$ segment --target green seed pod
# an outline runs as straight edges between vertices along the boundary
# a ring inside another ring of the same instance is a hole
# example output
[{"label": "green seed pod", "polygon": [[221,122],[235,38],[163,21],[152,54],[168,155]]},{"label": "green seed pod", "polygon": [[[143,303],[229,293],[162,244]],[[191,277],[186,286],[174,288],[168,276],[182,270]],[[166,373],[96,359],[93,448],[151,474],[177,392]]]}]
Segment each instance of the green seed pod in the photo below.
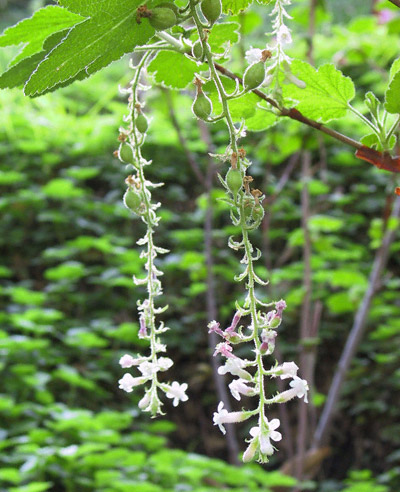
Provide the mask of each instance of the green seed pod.
[{"label": "green seed pod", "polygon": [[160,7],[156,7],[151,11],[151,15],[149,18],[150,25],[156,30],[164,30],[173,27],[177,22],[176,16],[174,12],[171,8]]},{"label": "green seed pod", "polygon": [[146,132],[148,128],[148,123],[147,119],[143,114],[139,114],[136,119],[135,122],[136,129],[141,133],[143,134],[146,133]]},{"label": "green seed pod", "polygon": [[250,218],[251,216],[254,204],[253,200],[251,199],[246,199],[244,202],[243,207],[244,213],[244,217],[246,220]]},{"label": "green seed pod", "polygon": [[192,106],[192,110],[195,116],[203,120],[207,120],[210,115],[212,111],[212,104],[210,99],[202,92],[198,92],[195,100]]},{"label": "green seed pod", "polygon": [[235,198],[237,194],[239,192],[243,185],[243,181],[242,177],[241,172],[237,169],[230,168],[227,173],[225,180],[227,186]]},{"label": "green seed pod", "polygon": [[203,0],[201,4],[201,10],[204,16],[212,26],[221,15],[222,13],[222,5],[221,0]]},{"label": "green seed pod", "polygon": [[277,316],[276,316],[270,321],[269,326],[272,328],[277,328],[281,323],[281,318]]},{"label": "green seed pod", "polygon": [[253,208],[252,213],[253,220],[257,222],[261,220],[264,216],[264,210],[262,206],[261,205],[257,205]]},{"label": "green seed pod", "polygon": [[250,65],[246,70],[244,74],[243,81],[244,86],[246,90],[252,90],[260,86],[263,82],[265,78],[265,63],[263,61]]},{"label": "green seed pod", "polygon": [[139,194],[131,188],[128,188],[124,195],[123,199],[125,207],[135,213],[138,213],[140,205],[141,205],[141,198]]},{"label": "green seed pod", "polygon": [[122,144],[120,149],[119,152],[119,156],[122,161],[128,163],[134,163],[134,156],[132,147],[128,144]]},{"label": "green seed pod", "polygon": [[172,10],[175,14],[177,17],[179,13],[179,9],[174,3],[168,2],[162,2],[155,7],[158,8],[168,8]]},{"label": "green seed pod", "polygon": [[199,40],[195,42],[192,48],[192,53],[193,57],[197,59],[201,59],[203,56],[203,49],[202,44],[200,40]]}]

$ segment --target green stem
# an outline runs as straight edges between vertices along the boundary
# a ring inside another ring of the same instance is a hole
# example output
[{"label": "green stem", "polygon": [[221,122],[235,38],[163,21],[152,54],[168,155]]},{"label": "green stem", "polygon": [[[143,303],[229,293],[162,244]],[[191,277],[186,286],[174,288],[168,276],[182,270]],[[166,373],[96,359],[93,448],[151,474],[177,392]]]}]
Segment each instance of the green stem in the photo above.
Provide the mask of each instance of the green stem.
[{"label": "green stem", "polygon": [[379,129],[367,118],[360,112],[356,109],[349,103],[348,105],[348,109],[362,121],[368,126],[372,129],[372,130],[378,137],[379,138],[380,136]]}]

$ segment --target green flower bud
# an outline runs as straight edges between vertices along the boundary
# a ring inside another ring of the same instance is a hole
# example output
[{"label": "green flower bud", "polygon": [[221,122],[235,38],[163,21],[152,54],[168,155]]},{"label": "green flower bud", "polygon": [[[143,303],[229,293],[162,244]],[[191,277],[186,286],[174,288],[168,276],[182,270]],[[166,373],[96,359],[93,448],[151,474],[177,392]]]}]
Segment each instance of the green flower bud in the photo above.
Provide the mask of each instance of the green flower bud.
[{"label": "green flower bud", "polygon": [[201,10],[204,16],[212,26],[221,15],[222,13],[222,5],[221,0],[203,0],[201,4]]},{"label": "green flower bud", "polygon": [[141,198],[139,194],[131,188],[128,188],[125,193],[123,198],[124,206],[136,214],[137,212],[138,214],[141,203]]},{"label": "green flower bud", "polygon": [[160,7],[156,7],[151,11],[151,15],[149,18],[150,25],[156,30],[163,30],[168,29],[174,26],[177,22],[176,16],[174,12],[171,8]]},{"label": "green flower bud", "polygon": [[230,168],[227,173],[225,180],[227,186],[230,191],[233,195],[235,197],[242,187],[243,185],[243,181],[242,177],[241,172],[237,169]]},{"label": "green flower bud", "polygon": [[212,112],[212,105],[211,101],[202,91],[198,91],[196,98],[192,106],[192,110],[195,116],[200,119],[207,120]]},{"label": "green flower bud", "polygon": [[243,80],[243,84],[246,90],[252,90],[260,86],[263,82],[265,78],[265,62],[261,61],[260,62],[250,65],[246,70],[244,74]]},{"label": "green flower bud", "polygon": [[120,159],[124,162],[133,164],[135,160],[132,147],[128,144],[122,144],[119,151],[119,155]]},{"label": "green flower bud", "polygon": [[202,44],[200,40],[199,40],[195,42],[192,48],[192,53],[193,57],[197,59],[201,59],[203,56],[203,49]]},{"label": "green flower bud", "polygon": [[136,119],[135,122],[136,129],[141,133],[146,133],[146,132],[148,128],[148,123],[147,119],[143,114],[139,114]]}]

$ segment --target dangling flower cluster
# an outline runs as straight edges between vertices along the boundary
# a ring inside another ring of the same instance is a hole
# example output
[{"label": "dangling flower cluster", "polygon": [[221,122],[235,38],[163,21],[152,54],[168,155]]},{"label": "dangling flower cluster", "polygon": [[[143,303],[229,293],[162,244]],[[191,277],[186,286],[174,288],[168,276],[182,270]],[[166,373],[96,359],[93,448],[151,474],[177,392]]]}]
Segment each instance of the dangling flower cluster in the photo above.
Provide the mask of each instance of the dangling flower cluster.
[{"label": "dangling flower cluster", "polygon": [[[249,239],[249,233],[260,226],[264,213],[262,202],[265,197],[260,190],[252,188],[253,177],[247,173],[251,164],[244,149],[238,147],[238,141],[244,134],[243,124],[237,129],[230,113],[228,100],[240,94],[227,94],[214,64],[213,55],[207,42],[208,32],[204,30],[196,8],[196,0],[190,0],[192,16],[196,26],[204,59],[208,62],[209,78],[215,85],[222,107],[221,115],[212,116],[212,106],[208,105],[206,116],[194,111],[196,116],[209,122],[224,118],[230,135],[230,142],[224,154],[215,155],[224,162],[230,160],[230,167],[224,178],[220,176],[220,180],[227,192],[225,200],[230,206],[231,222],[241,230],[241,237],[239,241],[229,237],[228,246],[237,251],[243,251],[241,262],[244,266],[243,272],[234,279],[239,282],[244,281],[247,295],[243,304],[236,302],[236,311],[229,327],[223,330],[218,322],[214,320],[208,324],[209,332],[215,332],[224,339],[216,347],[214,355],[221,354],[227,361],[217,370],[221,375],[229,373],[237,377],[229,384],[231,393],[235,399],[240,400],[242,395],[258,398],[258,403],[254,409],[235,412],[228,412],[221,401],[214,415],[214,423],[225,433],[224,424],[244,421],[253,416],[258,416],[258,424],[251,428],[248,446],[243,456],[243,461],[250,461],[256,456],[260,462],[266,462],[275,449],[270,441],[279,441],[283,436],[276,430],[280,423],[278,419],[268,420],[265,414],[265,408],[268,404],[285,402],[295,397],[307,399],[308,384],[297,376],[297,366],[292,362],[276,365],[267,370],[264,366],[263,357],[274,353],[275,340],[286,304],[284,300],[267,304],[260,299],[256,290],[256,283],[265,287],[266,283],[255,274],[254,264],[261,256],[260,250],[254,248]],[[290,0],[276,0],[274,30],[279,46],[274,49],[274,55],[268,50],[254,50],[246,56],[250,64],[243,76],[244,91],[252,90],[263,83],[265,76],[265,62],[273,56],[272,64],[279,69],[279,65],[284,60],[281,47],[290,40],[290,34],[283,21],[288,15],[284,9],[284,5],[288,5]],[[289,389],[268,399],[265,393],[265,376],[272,377],[291,378]],[[255,357],[250,360],[238,357],[234,352],[235,345],[253,341]],[[247,317],[247,323],[242,324]]]},{"label": "dangling flower cluster", "polygon": [[[209,332],[214,331],[225,340],[217,345],[214,355],[219,353],[226,358],[226,362],[218,368],[218,373],[222,375],[229,373],[237,377],[228,385],[232,396],[240,402],[242,395],[249,397],[258,397],[259,401],[258,407],[251,411],[229,412],[223,408],[223,402],[219,403],[218,410],[214,414],[214,424],[219,426],[220,430],[225,433],[224,424],[240,422],[258,414],[258,425],[250,429],[250,437],[248,446],[243,456],[243,461],[251,461],[256,454],[259,462],[267,462],[269,456],[273,454],[274,448],[270,441],[280,441],[282,437],[280,433],[276,431],[280,424],[279,419],[268,420],[265,414],[265,406],[274,403],[284,403],[296,397],[303,398],[307,403],[307,396],[308,386],[306,381],[297,376],[298,367],[293,361],[274,366],[267,370],[264,368],[263,357],[273,353],[277,334],[275,330],[281,324],[283,311],[286,307],[285,301],[281,300],[273,304],[276,308],[265,313],[256,309],[256,305],[267,306],[255,297],[253,288],[249,286],[248,296],[243,307],[237,306],[237,310],[229,327],[222,331],[219,322],[211,321],[208,326]],[[277,394],[270,398],[265,398],[264,381],[265,375],[271,378],[292,379],[289,385],[290,389]],[[255,346],[255,356],[253,360],[242,359],[233,353],[233,345],[254,340]],[[251,322],[246,328],[248,334],[244,333],[245,328],[239,323],[242,317],[250,314]],[[247,279],[253,276],[254,274],[246,275]],[[250,263],[246,261],[247,267]]]},{"label": "dangling flower cluster", "polygon": [[148,124],[147,119],[142,112],[142,106],[138,100],[138,89],[145,89],[139,82],[141,73],[152,52],[147,52],[142,58],[135,70],[135,76],[127,92],[129,96],[129,114],[125,119],[128,125],[126,129],[122,127],[119,139],[121,144],[117,154],[121,161],[127,164],[135,173],[126,179],[127,189],[124,196],[124,203],[127,208],[140,217],[147,227],[146,235],[137,241],[138,245],[145,247],[140,256],[146,259],[145,267],[146,275],[143,279],[134,278],[134,284],[139,285],[147,285],[148,298],[138,302],[139,322],[138,337],[150,341],[150,356],[137,355],[136,357],[126,354],[119,361],[122,368],[136,367],[141,375],[134,378],[130,373],[125,373],[119,381],[119,387],[126,392],[132,392],[134,387],[146,384],[145,393],[138,406],[144,411],[150,412],[152,416],[163,413],[161,409],[162,404],[157,393],[159,389],[165,393],[167,397],[173,399],[173,405],[177,406],[180,400],[185,402],[188,398],[186,394],[187,384],[180,384],[175,381],[171,384],[160,382],[157,375],[169,369],[174,364],[170,358],[157,356],[161,352],[165,352],[166,348],[157,337],[168,329],[162,322],[156,324],[156,315],[164,312],[169,306],[155,307],[155,298],[162,294],[162,286],[159,277],[163,274],[155,265],[155,259],[158,254],[167,253],[165,249],[159,247],[154,244],[154,230],[158,225],[160,218],[156,212],[161,204],[152,202],[151,188],[162,186],[155,184],[145,178],[144,167],[152,163],[143,158],[141,154],[141,148],[144,142]]}]

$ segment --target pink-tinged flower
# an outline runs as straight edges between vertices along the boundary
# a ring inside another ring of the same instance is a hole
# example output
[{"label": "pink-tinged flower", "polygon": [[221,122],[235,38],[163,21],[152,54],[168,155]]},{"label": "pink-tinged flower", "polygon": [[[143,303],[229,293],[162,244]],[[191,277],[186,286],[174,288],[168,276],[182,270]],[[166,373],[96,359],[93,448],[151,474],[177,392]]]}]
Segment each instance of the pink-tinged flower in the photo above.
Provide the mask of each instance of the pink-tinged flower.
[{"label": "pink-tinged flower", "polygon": [[131,374],[127,373],[119,380],[119,388],[129,393],[133,391],[133,387],[137,386],[144,383],[144,382],[148,380],[148,378],[144,377],[138,377],[134,378]]},{"label": "pink-tinged flower", "polygon": [[232,381],[229,385],[230,391],[233,397],[239,401],[240,401],[241,397],[240,395],[250,396],[254,396],[255,392],[254,388],[252,388],[246,385],[246,381],[242,379],[239,378]]},{"label": "pink-tinged flower", "polygon": [[207,324],[209,329],[208,333],[210,333],[214,332],[223,337],[223,332],[220,328],[220,323],[219,323],[214,320]]},{"label": "pink-tinged flower", "polygon": [[241,317],[241,315],[239,311],[237,311],[234,316],[231,325],[225,330],[225,334],[230,334],[234,333],[239,322]]},{"label": "pink-tinged flower", "polygon": [[222,342],[217,345],[215,350],[213,356],[215,356],[220,353],[222,355],[227,358],[233,358],[237,357],[232,353],[233,347],[226,342]]},{"label": "pink-tinged flower", "polygon": [[275,307],[277,311],[277,315],[280,317],[282,317],[282,313],[284,309],[286,309],[287,306],[285,301],[282,299],[275,303]]},{"label": "pink-tinged flower", "polygon": [[144,338],[147,337],[147,329],[145,321],[145,318],[142,314],[139,319],[140,324],[140,328],[138,333],[138,337],[140,338]]},{"label": "pink-tinged flower", "polygon": [[227,359],[224,365],[218,368],[218,373],[221,375],[228,373],[239,377],[248,381],[252,379],[251,375],[244,369],[246,366],[245,362],[241,359],[237,357]]},{"label": "pink-tinged flower", "polygon": [[395,13],[392,10],[388,9],[383,9],[378,12],[378,23],[381,24],[385,24],[389,22],[395,17]]},{"label": "pink-tinged flower", "polygon": [[173,399],[173,406],[177,406],[179,402],[180,401],[184,401],[183,402],[188,400],[188,396],[184,393],[188,387],[187,383],[179,384],[178,382],[174,381],[171,385],[166,393],[166,397]]},{"label": "pink-tinged flower", "polygon": [[297,376],[298,366],[293,362],[286,362],[282,364],[277,366],[270,369],[270,376],[273,377],[278,377],[278,376],[282,379],[292,378],[296,378]]},{"label": "pink-tinged flower", "polygon": [[260,346],[260,350],[262,354],[264,354],[268,355],[272,354],[275,348],[275,339],[278,333],[272,330],[263,330],[261,334],[261,337],[262,343]]},{"label": "pink-tinged flower", "polygon": [[120,364],[122,368],[129,368],[135,365],[135,359],[130,355],[126,354],[120,358],[119,363]]},{"label": "pink-tinged flower", "polygon": [[229,412],[224,408],[224,403],[221,401],[218,406],[217,411],[218,412],[214,412],[213,419],[214,425],[218,425],[220,430],[224,435],[226,431],[223,424],[230,423],[235,423],[243,421],[247,419],[250,415],[246,415],[246,412]]}]

